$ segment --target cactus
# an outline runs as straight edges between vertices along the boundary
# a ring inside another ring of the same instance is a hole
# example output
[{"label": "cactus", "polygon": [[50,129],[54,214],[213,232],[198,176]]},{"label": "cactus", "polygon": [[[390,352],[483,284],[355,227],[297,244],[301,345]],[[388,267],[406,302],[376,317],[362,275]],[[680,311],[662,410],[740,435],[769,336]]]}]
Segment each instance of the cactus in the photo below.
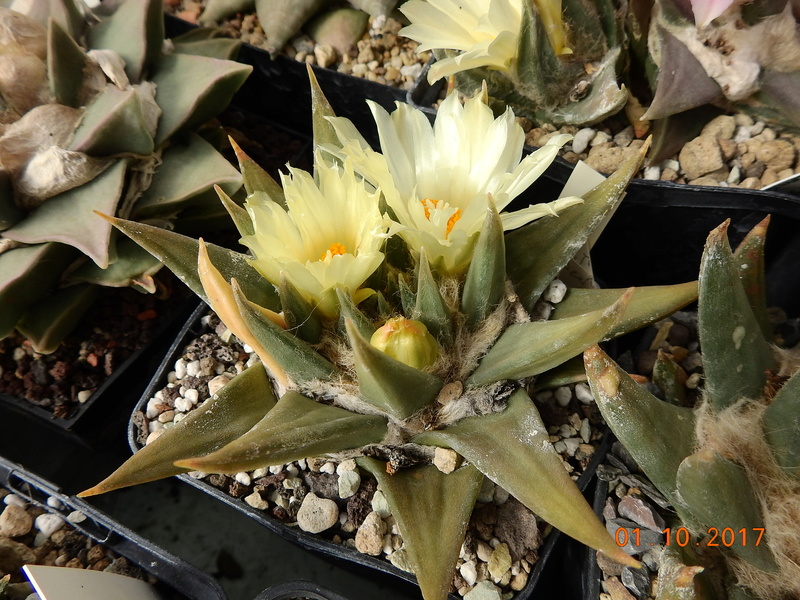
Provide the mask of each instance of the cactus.
[{"label": "cactus", "polygon": [[[761,119],[788,127],[800,127],[800,75],[800,36],[789,0],[756,2],[700,0],[646,0],[642,2],[567,0],[472,0],[463,3],[450,0],[410,0],[399,8],[412,23],[399,33],[420,42],[419,51],[433,50],[437,60],[428,71],[429,82],[454,75],[456,88],[469,94],[487,80],[492,98],[537,121],[559,124],[593,124],[625,109],[637,130],[646,131],[650,120],[662,120],[655,135],[681,135],[670,126],[669,117],[697,120],[699,113],[682,114],[708,104],[749,112]],[[642,117],[641,105],[649,106]],[[628,97],[631,89],[637,97]]]},{"label": "cactus", "polygon": [[659,575],[660,598],[706,598],[695,593],[703,584],[717,590],[715,598],[794,598],[800,594],[800,529],[800,418],[796,353],[773,347],[765,306],[763,255],[768,218],[754,228],[733,254],[727,239],[727,221],[710,233],[701,264],[699,287],[698,324],[705,379],[701,405],[694,409],[661,402],[635,383],[595,346],[584,353],[589,382],[604,418],[647,475],[672,504],[680,520],[675,527],[685,527],[693,536],[687,544],[698,556],[682,558],[671,548],[668,570]]},{"label": "cactus", "polygon": [[93,209],[168,227],[181,227],[181,217],[190,217],[199,226],[217,225],[221,211],[208,199],[216,182],[232,195],[241,185],[240,175],[206,140],[192,132],[222,110],[252,69],[223,58],[235,53],[239,42],[213,39],[209,32],[198,32],[186,39],[164,42],[162,6],[159,0],[122,2],[113,14],[91,13],[80,0],[14,2],[12,6],[28,11],[27,15],[0,7],[4,40],[0,66],[0,118],[3,124],[0,155],[0,338],[18,329],[40,353],[54,350],[90,304],[100,286],[134,286],[143,291],[154,291],[153,275],[161,265],[136,245],[112,235],[112,227],[93,216]]},{"label": "cactus", "polygon": [[239,12],[256,12],[267,39],[268,48],[271,53],[278,52],[314,18],[326,20],[327,35],[337,35],[345,38],[346,42],[352,45],[366,32],[368,16],[390,15],[398,0],[350,0],[349,4],[352,8],[341,9],[329,0],[209,0],[200,18],[201,23],[209,25],[223,20]]},{"label": "cactus", "polygon": [[412,24],[399,32],[420,43],[418,51],[433,50],[437,60],[427,74],[430,82],[454,75],[457,88],[468,94],[479,88],[483,80],[488,82],[490,94],[498,103],[512,106],[517,113],[538,121],[568,124],[590,124],[598,122],[620,111],[628,100],[628,91],[617,83],[626,52],[622,18],[625,14],[610,0],[588,2],[581,0],[472,0],[468,2],[455,2],[451,0],[410,0],[399,8]]},{"label": "cactus", "polygon": [[685,3],[674,0],[655,2],[649,20],[648,47],[650,58],[658,68],[653,80],[654,98],[644,118],[656,119],[669,116],[706,104],[738,108],[768,122],[791,127],[800,127],[800,77],[800,40],[791,3],[787,0],[771,0],[757,3],[693,1],[690,9]]},{"label": "cactus", "polygon": [[[316,456],[354,457],[379,480],[397,520],[425,599],[441,600],[447,596],[466,527],[484,476],[490,478],[555,527],[626,564],[636,564],[609,537],[568,475],[526,390],[535,376],[554,370],[592,343],[643,325],[693,300],[697,284],[624,290],[576,290],[558,305],[563,317],[543,321],[530,318],[543,292],[619,200],[641,157],[582,197],[500,213],[551,163],[562,138],[520,161],[524,136],[511,111],[495,120],[481,93],[463,106],[454,95],[443,104],[433,129],[423,113],[400,103],[392,115],[373,105],[385,155],[372,150],[348,120],[334,117],[313,77],[315,160],[314,175],[292,170],[280,187],[240,152],[241,167],[248,198],[245,211],[221,195],[252,257],[115,217],[110,222],[161,259],[213,307],[226,326],[262,359],[234,379],[212,399],[143,448],[86,496],[189,471],[234,472]],[[467,462],[447,475],[429,463],[439,446],[459,453]]]}]

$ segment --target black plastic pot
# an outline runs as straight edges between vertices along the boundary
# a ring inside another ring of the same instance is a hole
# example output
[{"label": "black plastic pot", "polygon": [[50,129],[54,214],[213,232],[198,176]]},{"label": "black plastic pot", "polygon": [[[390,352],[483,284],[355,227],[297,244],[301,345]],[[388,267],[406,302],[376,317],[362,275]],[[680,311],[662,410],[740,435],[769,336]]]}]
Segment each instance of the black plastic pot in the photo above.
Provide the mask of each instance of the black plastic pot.
[{"label": "black plastic pot", "polygon": [[348,600],[345,597],[313,582],[301,580],[287,582],[267,589],[257,596],[254,600]]},{"label": "black plastic pot", "polygon": [[[180,479],[251,518],[259,524],[282,537],[307,549],[318,552],[337,561],[346,561],[367,569],[360,569],[354,576],[370,578],[387,574],[414,583],[415,579],[413,575],[399,569],[388,562],[331,542],[324,538],[304,532],[296,527],[291,527],[263,511],[253,508],[241,499],[235,498],[203,480],[181,475]],[[189,343],[207,331],[200,321],[210,310],[202,304],[187,321],[134,410],[134,415],[145,411],[147,403],[154,394],[166,386],[168,374]],[[514,596],[514,600],[529,600],[540,596],[540,587],[554,585],[547,573],[550,565],[561,561],[560,553],[562,533],[553,530],[546,538],[539,552],[539,559],[531,571],[526,587]],[[610,446],[610,437],[606,436],[600,448],[596,451],[592,461],[577,482],[579,488],[585,491],[590,484],[596,468]],[[134,453],[142,446],[137,442],[138,430],[133,418],[128,429],[128,442]],[[408,593],[400,592],[402,598],[418,598],[416,588],[408,587]],[[572,583],[564,587],[563,599],[581,597],[570,593]],[[458,596],[451,595],[449,600],[459,600]]]},{"label": "black plastic pot", "polygon": [[[280,123],[290,129],[311,135],[311,95],[307,65],[280,55],[272,58],[268,52],[243,42],[237,61],[253,66],[253,72],[237,94],[236,103],[242,107]],[[377,130],[366,100],[371,100],[390,111],[394,109],[395,102],[406,100],[406,91],[392,86],[382,84],[322,67],[311,66],[323,92],[330,103],[336,115],[350,119],[368,142],[377,145]],[[171,15],[165,15],[166,32],[169,37],[174,37],[198,27]]]},{"label": "black plastic pot", "polygon": [[[79,498],[63,494],[58,488],[19,465],[0,457],[0,485],[34,505],[65,518],[74,511],[79,511],[87,518],[79,523],[68,523],[78,532],[107,547],[117,554],[123,556],[158,579],[158,588],[162,590],[165,598],[196,600],[226,600],[222,589],[214,579],[179,558],[168,553],[123,526]],[[48,504],[48,498],[56,498],[61,507],[57,509]]]},{"label": "black plastic pot", "polygon": [[172,338],[181,325],[197,304],[197,300],[191,296],[178,301],[180,306],[168,317],[162,319],[150,341],[136,350],[116,368],[113,372],[84,403],[77,405],[73,413],[67,418],[59,418],[51,412],[24,399],[4,392],[0,392],[0,401],[15,409],[29,413],[56,427],[67,430],[79,430],[81,422],[88,420],[92,414],[98,411],[98,406],[106,406],[119,396],[119,389],[127,389],[138,384],[141,389],[141,372],[150,372],[160,359],[168,346],[168,340]]}]

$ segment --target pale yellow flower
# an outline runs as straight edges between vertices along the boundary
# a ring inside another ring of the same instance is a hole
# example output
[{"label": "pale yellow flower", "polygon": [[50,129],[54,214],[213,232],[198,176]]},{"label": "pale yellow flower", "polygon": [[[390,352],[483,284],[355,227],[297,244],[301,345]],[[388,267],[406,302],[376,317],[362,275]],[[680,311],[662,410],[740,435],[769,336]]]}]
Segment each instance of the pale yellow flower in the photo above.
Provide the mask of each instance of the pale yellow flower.
[{"label": "pale yellow flower", "polygon": [[[508,73],[514,78],[523,18],[523,0],[409,0],[398,8],[412,23],[398,33],[420,43],[417,51],[440,50],[455,51],[459,54],[437,59],[428,72],[428,79],[430,83],[462,71],[484,67]],[[568,54],[572,52],[566,45],[566,33],[561,14],[561,0],[533,0],[534,11],[544,28],[551,46],[556,54]]]},{"label": "pale yellow flower", "polygon": [[506,229],[514,229],[543,216],[556,214],[559,210],[582,201],[578,198],[566,198],[545,204],[536,204],[512,213],[502,213],[506,206],[542,174],[556,156],[559,148],[571,138],[566,135],[556,135],[543,147],[522,159],[524,133],[510,109],[496,119],[479,95],[462,105],[454,94],[442,101],[433,127],[422,112],[401,102],[391,115],[374,103],[370,104],[378,129],[383,154],[373,151],[348,120],[339,118],[331,119],[343,148],[336,153],[353,161],[356,171],[382,192],[397,221],[393,229],[417,253],[424,247],[431,264],[438,270],[455,274],[463,271],[470,262],[474,244],[485,218],[488,202],[494,202]]},{"label": "pale yellow flower", "polygon": [[522,0],[409,0],[399,8],[412,24],[400,30],[400,34],[419,42],[418,52],[436,49],[456,50],[461,53],[455,56],[437,60],[429,71],[428,78],[431,83],[443,77],[447,77],[461,71],[481,67],[488,67],[507,72],[511,70],[517,53],[522,17]]},{"label": "pale yellow flower", "polygon": [[275,285],[279,285],[282,274],[311,302],[317,305],[327,317],[335,317],[339,310],[334,287],[339,285],[348,290],[357,302],[369,295],[370,291],[360,289],[367,278],[378,268],[384,257],[381,249],[387,235],[387,226],[379,208],[379,193],[364,184],[363,180],[355,175],[350,161],[345,161],[343,168],[325,164],[318,158],[315,173],[319,183],[307,172],[290,168],[289,175],[281,174],[287,210],[258,191],[250,196],[245,205],[254,226],[254,235],[243,235],[242,241],[253,253],[252,266]]}]

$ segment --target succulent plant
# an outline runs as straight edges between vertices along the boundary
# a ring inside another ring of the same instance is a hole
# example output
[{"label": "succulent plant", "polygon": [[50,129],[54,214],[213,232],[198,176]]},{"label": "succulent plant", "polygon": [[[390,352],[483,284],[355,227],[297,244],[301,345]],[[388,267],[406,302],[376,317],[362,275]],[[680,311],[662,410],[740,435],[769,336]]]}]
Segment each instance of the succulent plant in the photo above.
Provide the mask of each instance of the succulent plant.
[{"label": "succulent plant", "polygon": [[349,0],[349,6],[340,6],[328,0],[209,0],[200,18],[201,23],[210,24],[216,23],[237,13],[251,13],[255,11],[266,36],[270,52],[280,51],[291,38],[298,34],[303,27],[310,27],[325,40],[342,40],[341,47],[354,44],[366,32],[368,17],[387,16],[394,10],[397,0]]},{"label": "succulent plant", "polygon": [[122,1],[113,13],[90,12],[80,0],[13,2],[10,8],[0,7],[3,52],[0,58],[0,300],[0,339],[18,328],[39,352],[51,352],[74,326],[96,295],[99,286],[131,286],[154,292],[153,274],[161,267],[158,261],[125,238],[117,239],[111,226],[93,216],[93,209],[166,227],[217,227],[221,215],[212,187],[217,183],[231,195],[241,187],[240,173],[195,131],[224,108],[252,69],[227,59],[238,49],[238,41],[213,39],[213,33],[202,31],[172,42],[165,41],[160,0]]},{"label": "succulent plant", "polygon": [[[379,480],[396,518],[425,599],[440,600],[447,596],[467,524],[485,475],[555,527],[626,564],[637,564],[616,546],[569,477],[526,390],[537,375],[547,372],[556,378],[560,367],[592,343],[641,326],[693,300],[697,283],[625,290],[572,289],[549,320],[536,320],[543,292],[618,202],[642,157],[632,161],[585,196],[499,213],[552,162],[562,138],[520,161],[524,136],[511,111],[496,120],[481,94],[462,105],[454,95],[442,105],[433,128],[423,113],[401,103],[391,115],[372,105],[385,155],[371,150],[349,121],[334,116],[312,77],[316,153],[314,175],[294,170],[278,186],[244,155],[239,156],[248,199],[243,210],[221,195],[252,257],[138,223],[110,218],[113,224],[163,261],[209,304],[232,332],[255,351],[263,362],[245,370],[202,406],[140,450],[108,478],[82,495],[91,495],[188,471],[235,472],[316,456],[354,457]],[[447,474],[430,463],[438,451],[461,459],[461,465]]]},{"label": "succulent plant", "polygon": [[699,284],[698,328],[704,367],[702,402],[694,409],[661,401],[634,382],[596,346],[583,354],[590,384],[604,418],[646,474],[672,504],[678,518],[672,529],[692,533],[679,540],[673,536],[659,579],[659,598],[796,598],[800,592],[800,452],[800,399],[796,352],[780,350],[773,346],[764,293],[764,246],[768,217],[747,235],[734,254],[727,240],[727,221],[709,234],[701,265]]},{"label": "succulent plant", "polygon": [[512,106],[517,113],[539,121],[570,124],[593,124],[621,111],[628,100],[628,90],[618,84],[625,61],[624,11],[613,1],[586,2],[582,0],[471,0],[467,2],[448,0],[410,0],[399,8],[412,24],[399,32],[420,43],[418,51],[433,50],[437,60],[428,72],[429,82],[454,75],[457,89],[470,94],[486,80],[491,96],[499,103]]},{"label": "succulent plant", "polygon": [[432,50],[437,59],[428,72],[429,82],[453,75],[457,89],[469,94],[487,80],[492,98],[537,121],[558,124],[592,124],[623,110],[642,136],[656,120],[654,150],[693,127],[699,129],[710,116],[708,105],[745,110],[770,122],[792,127],[800,126],[797,88],[800,77],[800,37],[789,0],[756,2],[701,0],[647,0],[635,2],[568,0],[471,0],[463,3],[450,0],[410,0],[399,8],[412,23],[400,32],[420,43],[418,51]]},{"label": "succulent plant", "polygon": [[690,4],[677,0],[655,2],[646,21],[638,22],[638,27],[647,28],[647,46],[649,57],[658,69],[653,79],[654,97],[644,118],[656,119],[676,114],[707,104],[717,104],[726,107],[734,105],[766,121],[794,127],[800,126],[800,105],[798,101],[800,86],[800,35],[789,0],[770,0],[755,3],[695,1]]}]

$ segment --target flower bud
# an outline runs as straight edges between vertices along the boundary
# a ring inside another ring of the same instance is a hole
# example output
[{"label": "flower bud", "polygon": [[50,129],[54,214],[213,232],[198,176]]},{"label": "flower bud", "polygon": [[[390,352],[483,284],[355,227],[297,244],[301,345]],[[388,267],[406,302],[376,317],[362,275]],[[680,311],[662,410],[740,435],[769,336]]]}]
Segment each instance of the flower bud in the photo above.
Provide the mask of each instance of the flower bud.
[{"label": "flower bud", "polygon": [[414,368],[423,369],[430,366],[436,361],[439,351],[439,345],[435,338],[429,333],[426,326],[420,321],[410,320],[400,316],[389,320],[373,334],[370,341],[371,345],[399,361]]}]

